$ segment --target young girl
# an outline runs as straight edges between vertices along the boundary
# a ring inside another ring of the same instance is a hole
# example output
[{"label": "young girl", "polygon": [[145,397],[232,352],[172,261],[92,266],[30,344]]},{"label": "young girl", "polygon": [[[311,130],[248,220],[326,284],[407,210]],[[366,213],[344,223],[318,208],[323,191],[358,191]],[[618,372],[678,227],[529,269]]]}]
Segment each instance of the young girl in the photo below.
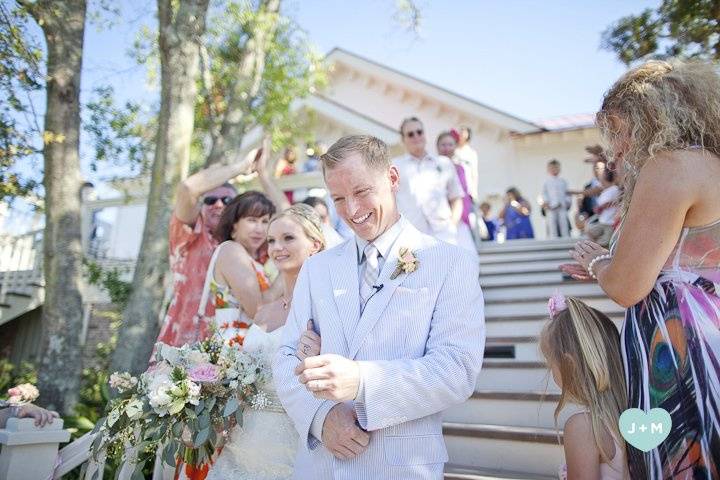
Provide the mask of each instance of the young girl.
[{"label": "young girl", "polygon": [[577,299],[556,294],[550,300],[548,306],[551,318],[542,331],[540,338],[540,348],[546,359],[555,381],[561,389],[560,401],[555,411],[555,420],[568,401],[582,406],[586,409],[569,417],[564,426],[564,447],[566,463],[561,469],[559,478],[568,480],[585,479],[613,480],[627,478],[625,447],[618,429],[619,416],[627,405],[619,334],[616,327],[606,315],[586,305]]}]

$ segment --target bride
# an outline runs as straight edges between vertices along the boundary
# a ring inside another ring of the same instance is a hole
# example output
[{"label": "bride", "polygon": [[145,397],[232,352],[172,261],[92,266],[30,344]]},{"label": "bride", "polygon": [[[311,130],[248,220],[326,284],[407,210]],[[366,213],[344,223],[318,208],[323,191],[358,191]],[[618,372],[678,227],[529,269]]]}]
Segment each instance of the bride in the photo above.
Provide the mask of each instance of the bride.
[{"label": "bride", "polygon": [[[207,480],[282,480],[291,478],[298,440],[294,426],[280,404],[273,385],[264,386],[265,402],[245,411],[242,426],[238,425],[231,430],[230,437],[209,473]],[[286,321],[296,280],[303,262],[311,255],[324,249],[324,241],[320,218],[312,208],[302,203],[283,210],[269,222],[267,238],[269,255],[279,270],[284,287],[282,296],[277,300],[260,307],[244,339],[243,349],[247,351],[261,351],[268,356],[268,365],[280,344],[281,328]],[[304,352],[303,356],[319,355],[319,337],[309,328],[301,340]]]}]

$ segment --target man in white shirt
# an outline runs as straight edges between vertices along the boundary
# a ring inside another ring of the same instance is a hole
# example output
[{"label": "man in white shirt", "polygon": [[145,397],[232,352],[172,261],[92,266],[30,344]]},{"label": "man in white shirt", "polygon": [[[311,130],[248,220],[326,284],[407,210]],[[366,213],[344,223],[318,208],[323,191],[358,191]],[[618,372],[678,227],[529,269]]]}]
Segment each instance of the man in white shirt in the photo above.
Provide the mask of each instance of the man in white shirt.
[{"label": "man in white shirt", "polygon": [[468,188],[468,192],[473,199],[473,203],[477,205],[479,201],[478,184],[478,179],[479,175],[478,168],[478,156],[476,151],[469,144],[472,134],[470,128],[466,126],[461,126],[459,132],[458,141],[458,145],[455,151],[455,155],[459,160],[465,171]]},{"label": "man in white shirt", "polygon": [[568,219],[568,208],[570,207],[571,199],[568,193],[568,188],[567,181],[559,177],[560,171],[560,162],[554,159],[548,163],[547,168],[549,176],[545,182],[543,188],[543,207],[546,211],[548,226],[548,234],[550,238],[565,237],[570,237],[570,227]]},{"label": "man in white shirt", "polygon": [[402,121],[400,132],[407,154],[393,159],[392,163],[400,171],[400,188],[397,196],[397,200],[400,211],[414,226],[422,232],[453,244],[457,244],[457,227],[461,219],[463,206],[462,201],[464,193],[457,176],[455,167],[450,159],[442,156],[436,157],[429,154],[426,149],[426,138],[422,122],[415,116]]}]

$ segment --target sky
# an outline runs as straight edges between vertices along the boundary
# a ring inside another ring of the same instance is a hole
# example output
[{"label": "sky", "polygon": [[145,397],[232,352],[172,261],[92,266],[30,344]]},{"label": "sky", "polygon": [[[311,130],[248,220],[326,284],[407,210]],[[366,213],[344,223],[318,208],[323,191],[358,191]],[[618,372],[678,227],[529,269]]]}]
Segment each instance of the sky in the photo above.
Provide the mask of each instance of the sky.
[{"label": "sky", "polygon": [[[590,113],[596,110],[604,92],[626,69],[611,53],[600,49],[601,32],[616,19],[659,5],[658,1],[626,0],[594,1],[466,0],[416,0],[422,11],[422,23],[419,37],[405,31],[393,19],[395,0],[284,0],[284,12],[296,21],[321,54],[340,47],[522,118],[533,120],[579,113]],[[87,32],[84,92],[101,83],[114,83],[119,93],[138,98],[156,99],[157,92],[147,91],[145,68],[136,66],[126,54],[140,26],[153,22],[154,2],[131,0],[123,5],[122,18],[114,28],[100,30],[90,25]]]}]

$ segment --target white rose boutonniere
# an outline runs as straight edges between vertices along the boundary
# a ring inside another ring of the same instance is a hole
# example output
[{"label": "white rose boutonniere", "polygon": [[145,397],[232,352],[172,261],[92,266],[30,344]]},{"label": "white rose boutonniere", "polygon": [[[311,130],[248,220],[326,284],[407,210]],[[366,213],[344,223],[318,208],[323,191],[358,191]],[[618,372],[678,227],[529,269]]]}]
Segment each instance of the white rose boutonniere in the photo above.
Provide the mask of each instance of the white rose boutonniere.
[{"label": "white rose boutonniere", "polygon": [[398,257],[398,262],[396,267],[390,278],[393,279],[397,278],[401,273],[411,273],[417,270],[419,266],[419,262],[413,251],[406,247],[400,247]]}]

